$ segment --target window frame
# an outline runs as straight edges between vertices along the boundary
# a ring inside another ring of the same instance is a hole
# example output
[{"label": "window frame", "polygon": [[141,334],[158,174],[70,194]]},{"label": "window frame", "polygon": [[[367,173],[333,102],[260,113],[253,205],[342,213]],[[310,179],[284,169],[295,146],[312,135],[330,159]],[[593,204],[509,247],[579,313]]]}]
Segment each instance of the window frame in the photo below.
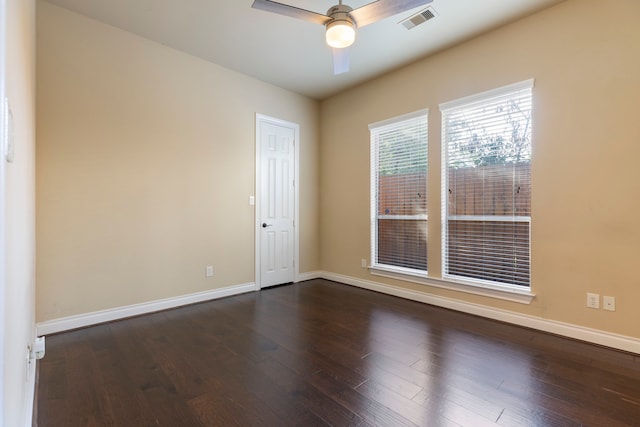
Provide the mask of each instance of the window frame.
[{"label": "window frame", "polygon": [[[409,220],[425,220],[428,227],[428,204],[426,214],[405,215],[405,214],[400,215],[378,214],[378,202],[379,198],[378,189],[379,151],[376,136],[379,130],[401,124],[404,122],[410,122],[420,120],[424,120],[425,125],[426,149],[428,154],[428,119],[429,109],[423,109],[369,124],[370,138],[370,237],[370,264],[368,268],[372,272],[376,271],[382,273],[399,274],[405,276],[421,278],[426,278],[428,274],[428,267],[424,270],[384,264],[378,262],[379,237],[378,230],[378,219]],[[426,166],[428,172],[428,155],[427,153]],[[426,185],[424,190],[426,195],[427,190]],[[427,261],[425,256],[425,266]]]},{"label": "window frame", "polygon": [[[378,265],[374,261],[374,243],[378,241],[375,231],[375,217],[377,206],[377,196],[374,192],[377,166],[373,150],[374,146],[371,143],[370,196],[370,222],[371,238],[370,247],[371,253],[370,264],[366,267],[371,275],[406,282],[414,283],[425,286],[507,301],[522,304],[530,304],[536,295],[533,291],[533,284],[527,288],[510,286],[491,283],[471,283],[453,278],[441,277],[445,265],[436,266],[439,270],[432,273],[441,275],[438,277],[431,275],[426,271],[421,271]],[[483,99],[490,94],[495,94],[501,91],[511,91],[523,85],[529,85],[533,89],[534,79],[522,82],[440,104],[440,109],[455,105],[459,103]],[[415,112],[370,124],[369,129],[376,126],[380,126],[421,114],[425,114],[428,122],[429,109],[423,109]],[[445,172],[443,165],[446,165],[442,151],[440,161],[436,160],[435,167],[442,167],[440,174],[435,170],[432,161],[429,175],[433,178],[440,179],[439,185],[443,191],[446,184],[442,180]],[[411,298],[417,298],[428,303],[431,298],[427,295],[403,288],[397,288],[398,294]],[[442,236],[431,233],[428,242],[432,244],[442,244]],[[445,215],[442,211],[442,202],[447,197],[443,197],[440,202],[440,210],[436,207],[436,219],[439,212],[441,223]],[[369,284],[375,289],[377,285],[374,281]],[[443,148],[444,137],[440,142],[440,148]],[[432,204],[431,213],[433,214],[434,205]],[[442,258],[442,247],[439,254]],[[441,130],[441,138],[445,131]],[[433,232],[434,223],[431,227]]]},{"label": "window frame", "polygon": [[[533,90],[534,80],[531,79],[505,86],[448,102],[440,104],[441,120],[441,154],[441,236],[441,267],[443,280],[467,286],[524,294],[532,295],[531,272],[531,213],[527,216],[493,215],[449,215],[449,204],[448,189],[450,188],[448,168],[449,158],[449,145],[447,141],[447,126],[446,121],[448,112],[459,108],[487,102],[525,90]],[[528,245],[529,253],[528,275],[529,285],[513,284],[448,273],[448,249],[449,235],[448,231],[450,219],[454,220],[458,219],[476,222],[503,222],[515,224],[528,223]],[[504,165],[509,163],[498,163]]]}]

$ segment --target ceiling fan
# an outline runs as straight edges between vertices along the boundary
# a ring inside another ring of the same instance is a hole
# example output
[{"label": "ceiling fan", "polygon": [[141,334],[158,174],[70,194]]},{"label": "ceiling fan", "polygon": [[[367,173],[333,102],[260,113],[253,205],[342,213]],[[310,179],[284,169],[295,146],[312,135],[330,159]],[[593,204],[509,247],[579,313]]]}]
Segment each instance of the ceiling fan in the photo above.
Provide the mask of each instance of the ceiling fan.
[{"label": "ceiling fan", "polygon": [[341,74],[349,71],[349,61],[348,48],[355,40],[355,30],[383,19],[429,3],[434,0],[377,0],[355,9],[347,5],[343,5],[342,0],[339,0],[339,4],[331,7],[325,15],[293,6],[269,0],[254,0],[252,7],[258,9],[296,18],[324,25],[326,29],[326,42],[333,50],[334,75]]}]

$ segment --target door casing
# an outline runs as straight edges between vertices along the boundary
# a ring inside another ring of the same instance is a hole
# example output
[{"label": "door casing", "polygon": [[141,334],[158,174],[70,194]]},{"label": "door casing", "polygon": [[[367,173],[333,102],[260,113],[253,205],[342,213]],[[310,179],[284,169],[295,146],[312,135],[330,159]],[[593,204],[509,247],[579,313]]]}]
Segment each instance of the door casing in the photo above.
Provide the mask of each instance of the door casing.
[{"label": "door casing", "polygon": [[[0,401],[0,413],[4,414],[4,373],[5,333],[5,280],[5,251],[6,243],[5,230],[6,226],[5,211],[6,184],[5,175],[5,146],[6,142],[5,115],[9,113],[5,111],[5,103],[6,61],[5,57],[6,29],[6,20],[5,16],[7,6],[5,0],[0,0],[0,119],[3,123],[0,127],[0,273],[0,315],[0,368]],[[2,423],[1,416],[0,416],[0,423]]]},{"label": "door casing", "polygon": [[255,279],[255,289],[259,291],[262,287],[261,282],[261,209],[262,199],[261,188],[262,166],[261,133],[262,123],[268,123],[289,128],[294,130],[294,247],[293,251],[294,275],[294,282],[298,282],[299,272],[299,231],[300,227],[299,214],[299,180],[300,128],[299,124],[257,113],[255,121],[255,191],[255,204],[254,208],[255,226],[255,271],[254,275]]}]

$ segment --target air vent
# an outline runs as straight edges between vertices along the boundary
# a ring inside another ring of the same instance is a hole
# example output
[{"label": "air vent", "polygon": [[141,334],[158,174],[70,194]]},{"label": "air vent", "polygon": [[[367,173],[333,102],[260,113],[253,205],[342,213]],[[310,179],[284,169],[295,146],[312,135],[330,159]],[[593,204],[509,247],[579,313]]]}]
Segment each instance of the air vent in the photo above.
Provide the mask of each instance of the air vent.
[{"label": "air vent", "polygon": [[427,8],[416,14],[400,22],[406,29],[411,29],[432,19],[436,17],[435,10],[431,7],[427,7]]}]

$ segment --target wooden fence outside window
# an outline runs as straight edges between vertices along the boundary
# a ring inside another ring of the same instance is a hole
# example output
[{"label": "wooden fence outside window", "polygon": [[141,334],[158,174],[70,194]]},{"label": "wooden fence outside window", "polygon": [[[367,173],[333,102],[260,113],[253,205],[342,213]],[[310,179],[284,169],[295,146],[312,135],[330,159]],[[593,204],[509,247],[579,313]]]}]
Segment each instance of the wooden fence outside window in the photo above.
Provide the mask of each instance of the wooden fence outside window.
[{"label": "wooden fence outside window", "polygon": [[[505,283],[529,284],[530,262],[531,171],[529,162],[456,168],[449,169],[448,208],[448,274]],[[378,182],[378,263],[394,266],[427,271],[427,172],[393,175],[380,175]],[[470,253],[474,255],[469,265]]]}]

